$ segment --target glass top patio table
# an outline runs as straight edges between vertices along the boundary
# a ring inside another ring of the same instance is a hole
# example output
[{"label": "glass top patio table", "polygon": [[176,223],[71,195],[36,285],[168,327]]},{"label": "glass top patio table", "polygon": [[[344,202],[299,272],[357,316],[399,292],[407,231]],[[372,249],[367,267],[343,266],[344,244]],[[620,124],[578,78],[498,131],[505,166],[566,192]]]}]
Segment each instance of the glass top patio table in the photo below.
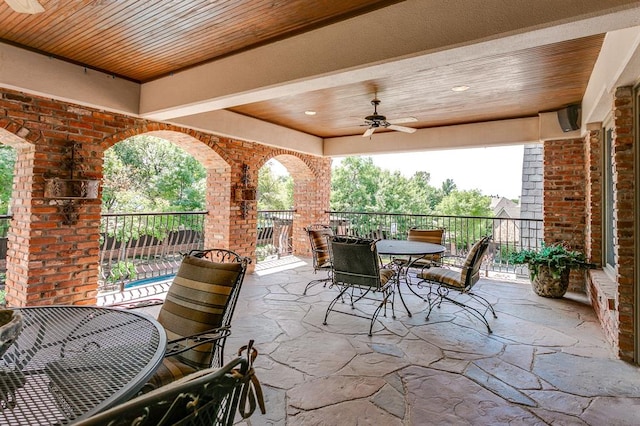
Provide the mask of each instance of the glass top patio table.
[{"label": "glass top patio table", "polygon": [[445,247],[441,245],[432,243],[415,241],[401,240],[392,240],[384,239],[376,242],[376,247],[379,254],[383,255],[398,256],[396,255],[407,256],[417,256],[421,257],[425,255],[442,253],[445,251]]},{"label": "glass top patio table", "polygon": [[400,240],[392,240],[384,239],[376,242],[376,247],[379,255],[387,255],[392,257],[397,256],[410,256],[406,263],[402,263],[392,262],[391,264],[396,270],[395,278],[397,291],[401,301],[409,317],[413,316],[405,302],[400,287],[400,277],[405,275],[405,281],[410,291],[417,295],[417,294],[410,286],[409,282],[406,278],[407,271],[417,260],[426,255],[445,253],[446,248],[441,245],[432,243],[416,241]]},{"label": "glass top patio table", "polygon": [[90,416],[129,399],[139,391],[162,362],[166,345],[166,332],[156,320],[141,313],[111,308],[75,306],[48,306],[16,309],[23,314],[24,323],[22,331],[15,342],[0,359],[0,425],[65,425]]}]

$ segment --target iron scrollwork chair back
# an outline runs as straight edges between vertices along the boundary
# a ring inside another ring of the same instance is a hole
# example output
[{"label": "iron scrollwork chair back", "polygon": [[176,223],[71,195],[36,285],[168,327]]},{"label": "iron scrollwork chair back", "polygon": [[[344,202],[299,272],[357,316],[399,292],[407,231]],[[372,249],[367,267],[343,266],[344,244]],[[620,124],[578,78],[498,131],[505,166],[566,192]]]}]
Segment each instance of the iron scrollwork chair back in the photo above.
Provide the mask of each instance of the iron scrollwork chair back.
[{"label": "iron scrollwork chair back", "polygon": [[264,415],[266,412],[262,392],[252,364],[257,354],[251,342],[239,350],[239,356],[246,350],[247,356],[238,357],[221,368],[212,368],[199,371],[190,375],[77,423],[78,426],[100,426],[151,425],[156,426],[181,425],[217,425],[229,426],[233,424],[237,411],[244,420],[250,417],[258,406]]}]

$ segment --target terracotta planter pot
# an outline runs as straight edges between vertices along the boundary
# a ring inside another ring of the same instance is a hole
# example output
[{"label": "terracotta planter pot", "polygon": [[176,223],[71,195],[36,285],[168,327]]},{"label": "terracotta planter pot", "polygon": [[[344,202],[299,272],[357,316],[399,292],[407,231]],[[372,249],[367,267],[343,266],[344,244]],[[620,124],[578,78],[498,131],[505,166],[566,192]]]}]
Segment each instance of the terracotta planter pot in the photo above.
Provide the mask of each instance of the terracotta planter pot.
[{"label": "terracotta planter pot", "polygon": [[533,291],[538,295],[543,297],[558,298],[562,298],[565,294],[568,288],[569,282],[570,269],[568,268],[564,270],[560,277],[554,278],[547,266],[540,266],[536,277],[532,282]]}]

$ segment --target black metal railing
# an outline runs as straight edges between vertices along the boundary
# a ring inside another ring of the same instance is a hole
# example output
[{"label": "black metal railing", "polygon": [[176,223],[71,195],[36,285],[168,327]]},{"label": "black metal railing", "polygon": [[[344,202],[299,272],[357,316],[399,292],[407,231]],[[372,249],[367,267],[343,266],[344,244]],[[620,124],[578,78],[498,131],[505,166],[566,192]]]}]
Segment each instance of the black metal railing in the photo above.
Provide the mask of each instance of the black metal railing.
[{"label": "black metal railing", "polygon": [[[122,290],[129,285],[175,274],[183,254],[193,249],[203,249],[203,231],[205,211],[190,212],[148,213],[107,213],[102,215],[99,260],[99,290]],[[448,254],[464,256],[471,245],[483,235],[491,234],[493,239],[488,256],[483,266],[487,271],[515,273],[519,275],[527,275],[526,267],[510,265],[507,259],[510,252],[525,249],[539,249],[542,241],[542,220],[517,218],[396,214],[329,211],[331,225],[336,233],[381,238],[406,239],[410,227],[426,228],[445,228],[445,246]],[[259,262],[292,253],[292,229],[294,210],[258,210],[256,256]],[[0,291],[5,285],[7,234],[11,216],[0,214]]]},{"label": "black metal railing", "polygon": [[205,211],[190,212],[144,213],[104,213],[101,221],[99,291],[122,290],[132,282],[142,283],[146,280],[176,274],[183,255],[193,249],[203,249],[203,232]]},{"label": "black metal railing", "polygon": [[[0,291],[4,291],[5,282],[6,274],[6,257],[7,251],[8,231],[12,217],[11,215],[0,215]],[[0,306],[4,304],[4,298],[3,293],[0,297]]]},{"label": "black metal railing", "polygon": [[426,215],[348,212],[330,211],[329,214],[332,227],[335,233],[389,239],[406,239],[410,228],[414,227],[424,229],[445,228],[445,244],[447,255],[464,256],[473,243],[485,235],[492,235],[492,242],[483,266],[487,271],[513,273],[526,276],[526,266],[513,265],[508,262],[509,253],[525,249],[539,250],[542,242],[542,220],[536,219],[489,217]]},{"label": "black metal railing", "polygon": [[258,262],[291,254],[292,252],[292,232],[293,216],[296,210],[259,210],[257,213],[257,230],[256,257]]}]

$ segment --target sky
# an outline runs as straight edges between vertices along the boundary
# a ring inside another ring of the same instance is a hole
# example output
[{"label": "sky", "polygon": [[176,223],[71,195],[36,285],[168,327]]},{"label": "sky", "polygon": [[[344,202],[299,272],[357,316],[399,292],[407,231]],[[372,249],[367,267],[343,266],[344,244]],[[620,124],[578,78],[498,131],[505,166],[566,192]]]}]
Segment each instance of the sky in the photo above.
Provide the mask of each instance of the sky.
[{"label": "sky", "polygon": [[[411,177],[416,171],[425,171],[431,174],[431,186],[440,187],[443,181],[449,178],[453,180],[459,190],[467,190],[478,189],[482,194],[502,196],[511,199],[519,199],[521,192],[522,166],[524,145],[511,146],[463,149],[378,155],[371,156],[375,165],[383,169],[394,171],[400,171],[405,177]],[[338,166],[343,158],[334,158],[333,167]],[[277,173],[276,167],[271,168]]]}]

